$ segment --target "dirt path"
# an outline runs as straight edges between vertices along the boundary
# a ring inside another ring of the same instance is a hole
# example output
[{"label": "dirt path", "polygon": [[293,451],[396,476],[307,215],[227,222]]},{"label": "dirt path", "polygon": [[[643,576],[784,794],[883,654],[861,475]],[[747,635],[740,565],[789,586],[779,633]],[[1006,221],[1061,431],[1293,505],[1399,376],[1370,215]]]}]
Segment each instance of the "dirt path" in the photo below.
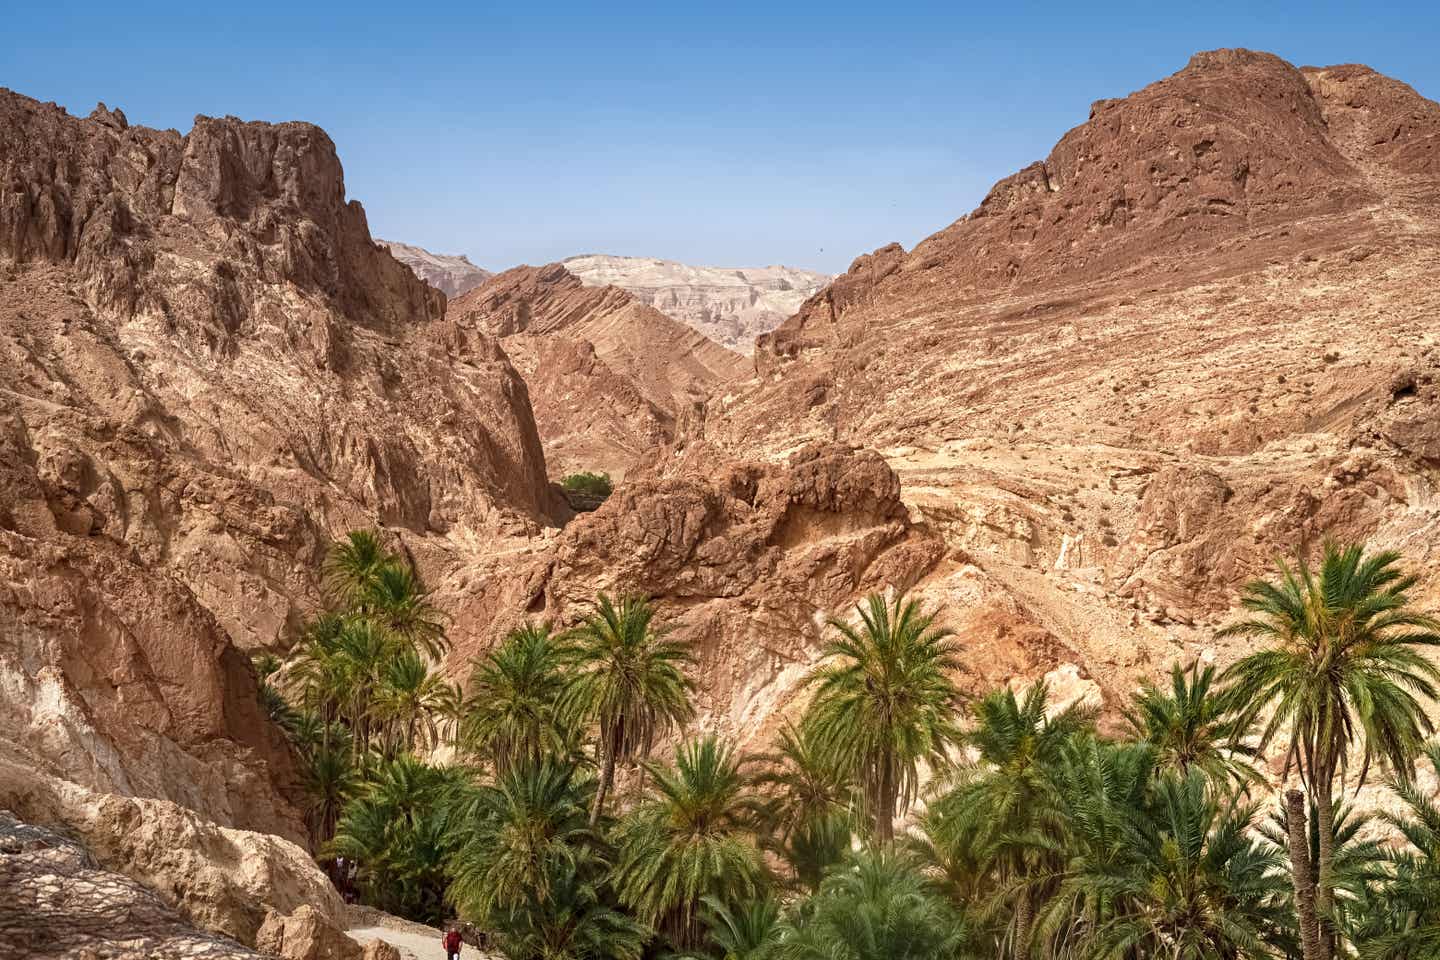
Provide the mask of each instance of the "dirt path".
[{"label": "dirt path", "polygon": [[[351,928],[346,931],[350,937],[363,945],[375,939],[381,939],[400,949],[403,957],[412,957],[416,960],[446,960],[438,930],[432,935],[426,935],[410,930],[403,930],[381,926]],[[462,948],[462,959],[473,960],[482,955],[471,946]]]}]

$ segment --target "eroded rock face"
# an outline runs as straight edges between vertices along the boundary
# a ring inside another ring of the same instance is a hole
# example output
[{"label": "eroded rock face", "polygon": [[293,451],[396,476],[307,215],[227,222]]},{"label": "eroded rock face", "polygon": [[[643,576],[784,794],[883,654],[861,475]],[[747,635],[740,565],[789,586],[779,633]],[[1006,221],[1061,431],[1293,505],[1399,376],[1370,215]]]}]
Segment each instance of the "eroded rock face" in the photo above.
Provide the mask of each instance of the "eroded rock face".
[{"label": "eroded rock face", "polygon": [[0,420],[0,627],[0,744],[40,769],[99,791],[175,800],[220,823],[299,837],[298,818],[286,796],[295,777],[282,742],[257,707],[248,651],[284,644],[318,598],[317,569],[329,537],[376,523],[431,544],[437,564],[480,537],[537,533],[567,511],[549,484],[525,385],[494,339],[444,321],[445,300],[371,240],[361,206],[347,199],[332,141],[318,127],[199,117],[188,135],[129,126],[120,112],[100,109],[86,118],[0,90],[0,387],[8,398]]},{"label": "eroded rock face", "polygon": [[[1400,549],[1418,570],[1433,568],[1440,517],[1433,317],[1440,316],[1440,106],[1363,66],[1301,68],[1250,50],[1200,53],[1181,71],[1128,96],[1103,101],[1041,161],[997,183],[980,207],[907,252],[894,244],[864,256],[756,346],[757,379],[706,410],[704,439],[721,457],[780,458],[808,439],[875,445],[902,479],[906,505],[950,548],[946,560],[917,585],[989,653],[971,665],[990,684],[998,663],[1030,680],[1068,661],[1111,700],[1195,652],[1232,610],[1240,585],[1329,537]],[[1228,640],[1214,649],[1222,666],[1247,648]],[[1427,580],[1421,602],[1440,607],[1440,585]]]},{"label": "eroded rock face", "polygon": [[360,945],[308,905],[303,905],[287,916],[274,911],[268,913],[255,938],[256,948],[269,955],[286,960],[360,960],[364,954]]},{"label": "eroded rock face", "polygon": [[707,462],[702,444],[684,461],[669,461],[665,473],[630,479],[598,510],[572,521],[518,583],[493,580],[477,583],[457,601],[457,617],[474,621],[498,613],[491,625],[497,636],[524,616],[570,625],[590,611],[597,592],[643,594],[658,602],[663,619],[691,644],[706,722],[751,742],[776,722],[821,648],[824,618],[842,612],[867,591],[905,590],[936,564],[944,547],[910,523],[896,476],[876,453],[817,443],[798,452],[785,464]]},{"label": "eroded rock face", "polygon": [[305,848],[276,834],[221,826],[178,804],[167,801],[95,793],[0,757],[0,803],[30,823],[60,830],[83,843],[90,857],[101,867],[143,885],[193,927],[251,944],[270,909],[288,913],[304,906],[334,925],[342,922],[344,907],[333,887]]},{"label": "eroded rock face", "polygon": [[753,352],[755,339],[777,327],[830,280],[826,275],[790,267],[736,268],[699,267],[667,260],[594,254],[567,258],[562,264],[588,286],[612,285],[628,291],[640,301],[697,330],[718,343],[747,356]]},{"label": "eroded rock face", "polygon": [[6,956],[36,958],[107,957],[116,960],[148,960],[159,957],[191,957],[239,960],[262,957],[234,940],[198,930],[152,892],[129,877],[102,868],[82,845],[53,831],[25,823],[0,810],[0,887],[5,895],[0,900],[0,948]]},{"label": "eroded rock face", "polygon": [[547,462],[556,476],[581,470],[604,471],[620,476],[644,449],[675,439],[678,422],[697,404],[703,407],[707,398],[749,375],[744,358],[643,303],[617,286],[587,287],[561,263],[538,268],[521,267],[499,274],[449,305],[448,318],[457,325],[499,338],[529,384],[538,429],[544,442]]}]

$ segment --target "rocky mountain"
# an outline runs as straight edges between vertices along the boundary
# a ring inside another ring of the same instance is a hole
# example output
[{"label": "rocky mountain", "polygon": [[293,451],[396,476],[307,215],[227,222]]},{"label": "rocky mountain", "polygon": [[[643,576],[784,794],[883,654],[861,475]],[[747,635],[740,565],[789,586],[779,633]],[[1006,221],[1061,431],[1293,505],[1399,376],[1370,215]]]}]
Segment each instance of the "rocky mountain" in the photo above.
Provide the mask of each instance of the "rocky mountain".
[{"label": "rocky mountain", "polygon": [[[190,134],[139,129],[103,106],[84,119],[6,91],[0,100],[0,485],[0,805],[35,827],[61,826],[87,849],[54,854],[63,869],[91,884],[91,867],[121,873],[162,894],[161,935],[191,944],[187,924],[252,945],[317,932],[329,898],[303,849],[292,758],[258,704],[248,652],[283,645],[317,600],[319,561],[331,536],[373,523],[418,565],[450,619],[450,676],[525,617],[572,625],[598,590],[648,594],[698,659],[700,724],[758,746],[796,706],[796,690],[822,648],[825,621],[871,590],[914,591],[959,632],[968,686],[1052,679],[1066,697],[1110,703],[1181,656],[1235,657],[1244,642],[1213,639],[1239,584],[1281,555],[1333,535],[1396,547],[1433,568],[1440,520],[1440,106],[1364,67],[1297,68],[1268,54],[1215,50],[1140,92],[1098,103],[1043,161],[1001,181],[978,208],[907,252],[894,244],[864,256],[756,344],[754,365],[619,287],[586,285],[565,263],[504,272],[448,304],[370,238],[361,207],[347,198],[333,144],[318,127],[198,117]],[[625,481],[596,512],[573,518],[547,479],[573,469],[625,470]]]},{"label": "rocky mountain", "polygon": [[[1000,682],[1048,647],[1114,694],[1174,660],[1208,647],[1223,662],[1239,649],[1213,643],[1209,627],[1226,617],[1239,583],[1266,570],[1274,558],[1333,535],[1401,548],[1412,562],[1432,564],[1440,513],[1435,503],[1440,356],[1434,325],[1440,301],[1440,106],[1366,67],[1297,68],[1271,55],[1226,49],[1197,55],[1183,70],[1124,98],[1098,101],[1045,159],[999,182],[977,209],[907,252],[895,244],[867,254],[756,346],[757,382],[707,418],[705,439],[733,456],[777,458],[815,438],[877,445],[897,472],[912,513],[947,542],[947,556],[918,587],[966,631],[977,677]],[[1029,653],[997,654],[1008,636]]]},{"label": "rocky mountain", "polygon": [[284,642],[316,600],[318,563],[331,535],[374,522],[443,544],[483,534],[535,533],[566,511],[548,481],[524,383],[494,340],[444,320],[443,299],[370,239],[363,209],[345,198],[342,172],[331,140],[317,127],[198,117],[188,135],[130,126],[121,112],[99,107],[85,119],[5,90],[0,93],[0,381],[7,398],[0,421],[0,669],[0,758],[101,793],[173,800],[220,824],[302,839],[288,749],[259,706],[247,652]]},{"label": "rocky mountain", "polygon": [[452,298],[467,292],[493,276],[493,272],[474,266],[465,255],[436,254],[417,246],[397,242],[377,239],[377,243],[386,248],[396,260],[407,266],[423,281]]},{"label": "rocky mountain", "polygon": [[563,260],[564,266],[588,286],[612,285],[628,291],[640,301],[693,328],[732,350],[750,356],[757,337],[775,328],[831,279],[826,275],[784,266],[756,268],[701,267],[660,259],[603,255],[583,255]]},{"label": "rocky mountain", "polygon": [[587,287],[561,263],[538,268],[520,267],[500,274],[450,304],[446,317],[462,329],[474,329],[499,340],[527,382],[547,460],[555,476],[578,470],[603,470],[619,476],[643,450],[672,441],[682,420],[696,421],[708,397],[749,376],[750,365],[743,357],[647,305],[619,287]]}]

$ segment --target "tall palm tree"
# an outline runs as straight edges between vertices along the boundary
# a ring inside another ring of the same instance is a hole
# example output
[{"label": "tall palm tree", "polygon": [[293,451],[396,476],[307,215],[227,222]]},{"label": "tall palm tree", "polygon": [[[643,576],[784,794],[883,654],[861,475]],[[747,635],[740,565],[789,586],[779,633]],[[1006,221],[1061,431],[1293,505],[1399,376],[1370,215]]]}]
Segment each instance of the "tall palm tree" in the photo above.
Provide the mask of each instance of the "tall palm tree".
[{"label": "tall palm tree", "polygon": [[1170,687],[1166,690],[1148,680],[1134,696],[1131,705],[1124,715],[1132,737],[1156,747],[1157,770],[1177,772],[1183,778],[1192,769],[1198,769],[1218,785],[1230,782],[1242,787],[1262,780],[1261,775],[1248,760],[1255,755],[1255,749],[1244,741],[1251,728],[1245,715],[1233,710],[1216,689],[1216,668],[1212,665],[1201,666],[1196,660],[1187,671],[1177,663],[1172,666]]},{"label": "tall palm tree", "polygon": [[337,743],[327,746],[319,746],[309,754],[304,774],[307,797],[306,814],[313,838],[322,843],[333,837],[344,806],[359,787],[359,776],[354,766],[348,743]]},{"label": "tall palm tree", "polygon": [[948,763],[947,749],[961,741],[954,717],[959,693],[949,674],[960,667],[951,631],[935,624],[935,614],[924,612],[917,601],[897,596],[889,606],[880,594],[871,594],[857,609],[861,621],[858,627],[833,617],[828,623],[839,635],[824,648],[822,662],[807,679],[815,692],[803,722],[812,729],[821,748],[859,783],[878,838],[885,843],[893,839],[895,817],[909,809],[919,787],[919,766],[923,761],[940,768]]},{"label": "tall palm tree", "polygon": [[624,595],[617,604],[601,593],[594,614],[568,636],[566,661],[580,672],[570,680],[562,702],[567,715],[598,730],[596,758],[602,774],[590,817],[591,826],[597,824],[613,782],[617,761],[647,757],[657,737],[687,722],[693,714],[689,695],[694,686],[683,670],[691,659],[683,644],[666,639],[666,631],[654,624],[654,608],[646,599]]},{"label": "tall palm tree", "polygon": [[1352,747],[1364,748],[1358,782],[1363,784],[1372,761],[1377,761],[1404,779],[1433,726],[1421,699],[1435,700],[1440,670],[1419,651],[1440,645],[1440,622],[1412,608],[1409,593],[1418,579],[1399,571],[1400,554],[1387,550],[1364,556],[1361,547],[1326,543],[1318,575],[1302,558],[1294,569],[1282,563],[1278,582],[1254,581],[1245,588],[1241,603],[1253,615],[1220,631],[1220,636],[1245,636],[1271,645],[1236,662],[1224,674],[1231,698],[1252,717],[1269,708],[1272,715],[1261,736],[1261,749],[1283,728],[1291,731],[1284,771],[1295,768],[1316,800],[1320,843],[1314,897],[1315,911],[1323,927],[1319,953],[1324,960],[1334,951],[1332,919],[1335,884],[1333,846],[1334,788],[1337,777],[1344,779]]},{"label": "tall palm tree", "polygon": [[459,738],[466,749],[490,761],[501,776],[519,764],[537,766],[545,756],[565,757],[572,753],[576,742],[575,728],[562,713],[561,702],[567,684],[562,672],[565,650],[551,634],[549,625],[528,624],[510,632],[493,651],[473,663]]},{"label": "tall palm tree", "polygon": [[854,855],[828,875],[816,896],[794,908],[781,926],[771,957],[781,960],[953,960],[980,955],[973,950],[965,921],[953,906],[929,889],[915,864],[894,847],[883,847]]},{"label": "tall palm tree", "polygon": [[708,896],[730,903],[755,897],[763,888],[765,873],[760,853],[751,832],[760,811],[758,802],[747,796],[740,761],[732,748],[711,736],[687,742],[677,748],[673,767],[646,763],[652,782],[649,798],[621,823],[617,835],[616,887],[622,903],[682,949],[697,945],[702,931],[698,913],[703,899]]},{"label": "tall palm tree", "polygon": [[1034,919],[1044,888],[1030,881],[1053,866],[1054,854],[1047,839],[1054,831],[1055,789],[1053,779],[1072,744],[1093,734],[1093,711],[1076,704],[1050,715],[1047,685],[1042,681],[1031,685],[1020,698],[1009,688],[991,692],[974,706],[974,723],[964,740],[978,754],[974,766],[962,770],[952,790],[931,805],[922,821],[920,845],[958,902],[993,900],[992,916],[1003,918],[1000,949],[1018,957],[1028,953]]},{"label": "tall palm tree", "polygon": [[412,645],[433,660],[438,660],[448,649],[440,613],[429,599],[429,592],[416,572],[402,559],[394,557],[375,569],[359,596],[359,605],[364,612],[387,630],[406,643]]},{"label": "tall palm tree", "polygon": [[584,866],[595,837],[588,824],[584,792],[573,768],[546,761],[538,765],[520,764],[505,771],[493,786],[482,786],[465,801],[459,817],[464,838],[457,855],[449,898],[465,915],[490,928],[504,926],[516,912],[554,909],[552,882]]}]

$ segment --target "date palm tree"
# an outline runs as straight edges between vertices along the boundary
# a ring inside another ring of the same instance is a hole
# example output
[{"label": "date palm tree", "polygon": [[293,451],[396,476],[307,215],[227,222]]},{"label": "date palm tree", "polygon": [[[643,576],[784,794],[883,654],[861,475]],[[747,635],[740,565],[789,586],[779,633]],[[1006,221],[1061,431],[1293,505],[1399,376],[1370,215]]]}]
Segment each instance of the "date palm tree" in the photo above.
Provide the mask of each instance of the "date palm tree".
[{"label": "date palm tree", "polygon": [[515,922],[517,913],[554,910],[552,882],[587,866],[595,836],[588,823],[584,791],[574,768],[546,760],[538,765],[520,764],[510,768],[491,786],[481,786],[455,808],[463,841],[459,848],[449,898],[468,917],[489,928],[503,928]]},{"label": "date palm tree", "polygon": [[548,625],[528,624],[510,632],[493,651],[473,663],[459,736],[463,747],[492,763],[499,776],[520,765],[538,766],[545,756],[567,757],[575,750],[576,731],[562,714],[561,703],[567,684],[562,672],[565,650],[552,634]]},{"label": "date palm tree", "polygon": [[373,530],[350,531],[344,539],[334,542],[327,553],[323,567],[323,577],[326,588],[338,604],[347,607],[358,607],[377,579],[380,570],[390,562],[391,556],[384,547],[378,532]]},{"label": "date palm tree", "polygon": [[[1282,850],[1253,836],[1257,806],[1218,800],[1205,775],[1197,767],[1183,778],[1172,772],[1160,776],[1152,803],[1124,812],[1108,827],[1126,841],[1118,849],[1119,856],[1090,860],[1088,836],[1081,837],[1065,885],[1086,890],[1090,898],[1106,907],[1080,928],[1074,944],[1081,955],[1100,957],[1164,957],[1168,960],[1211,960],[1217,958],[1280,958],[1292,955],[1295,945],[1289,889]],[[1082,834],[1088,834],[1091,825],[1082,824]]]},{"label": "date palm tree", "polygon": [[566,716],[597,731],[596,760],[602,774],[590,816],[591,826],[597,825],[613,781],[618,761],[648,757],[656,738],[688,721],[693,714],[689,695],[694,686],[683,670],[691,660],[684,644],[667,639],[666,631],[654,623],[654,608],[645,598],[622,596],[617,604],[601,593],[593,614],[567,637],[566,663],[579,672],[569,682],[561,703]]},{"label": "date palm tree", "polygon": [[932,804],[921,824],[921,846],[958,902],[994,900],[988,915],[1004,918],[999,947],[1008,957],[1028,954],[1033,923],[1044,889],[1033,879],[1054,870],[1055,851],[1048,838],[1055,833],[1055,777],[1073,744],[1093,733],[1093,711],[1075,704],[1051,714],[1047,685],[1042,681],[1031,685],[1020,698],[1009,688],[991,692],[974,706],[974,724],[964,741],[978,754],[975,765],[961,770],[952,790]]},{"label": "date palm tree", "polygon": [[[1424,790],[1413,781],[1393,779],[1390,786],[1405,807],[1403,812],[1385,812],[1380,815],[1405,842],[1405,846],[1389,854],[1390,865],[1367,916],[1381,921],[1382,928],[1355,939],[1364,960],[1440,960],[1440,795]],[[1440,742],[1428,744],[1424,752],[1436,773],[1440,773]]]},{"label": "date palm tree", "polygon": [[950,674],[958,669],[957,649],[947,628],[936,625],[934,613],[925,613],[917,602],[897,595],[891,605],[879,594],[872,594],[858,607],[859,626],[832,617],[828,624],[839,635],[823,649],[821,664],[806,679],[815,693],[804,720],[822,750],[859,785],[877,838],[884,844],[893,840],[896,817],[909,809],[918,791],[920,763],[941,767],[949,764],[948,749],[961,741],[955,717],[959,694]]},{"label": "date palm tree", "polygon": [[1230,781],[1241,788],[1260,781],[1262,776],[1249,761],[1255,754],[1254,747],[1244,742],[1251,727],[1245,715],[1232,710],[1216,688],[1216,667],[1195,661],[1188,670],[1176,663],[1171,670],[1171,682],[1167,690],[1148,680],[1133,697],[1131,706],[1124,714],[1131,736],[1156,748],[1157,770],[1174,772],[1185,778],[1192,769],[1198,769],[1218,786]]},{"label": "date palm tree", "polygon": [[1412,608],[1409,592],[1418,579],[1399,570],[1400,555],[1389,550],[1365,555],[1360,547],[1326,543],[1318,573],[1301,558],[1294,569],[1281,562],[1278,582],[1254,581],[1245,588],[1241,603],[1251,616],[1221,630],[1220,636],[1241,636],[1265,642],[1269,646],[1238,661],[1223,674],[1231,700],[1251,718],[1268,709],[1272,714],[1261,735],[1261,749],[1283,729],[1291,731],[1284,775],[1294,768],[1315,799],[1319,844],[1313,900],[1321,930],[1316,941],[1321,960],[1333,954],[1335,933],[1333,924],[1335,783],[1345,778],[1352,748],[1364,751],[1357,783],[1363,785],[1372,762],[1378,761],[1398,777],[1405,778],[1433,726],[1423,701],[1436,699],[1440,670],[1420,651],[1440,645],[1440,622]]},{"label": "date palm tree", "polygon": [[375,569],[359,595],[359,605],[364,613],[404,643],[412,646],[433,660],[438,660],[448,649],[440,613],[430,600],[428,591],[420,577],[407,562],[397,557],[392,557]]},{"label": "date palm tree", "polygon": [[764,800],[766,835],[771,838],[770,847],[789,863],[795,884],[812,892],[817,889],[826,869],[840,860],[850,847],[854,825],[855,787],[849,775],[818,743],[818,737],[808,727],[787,725],[781,729],[774,751],[756,758],[760,767],[753,781]]},{"label": "date palm tree", "polygon": [[752,899],[764,889],[765,871],[752,831],[760,812],[759,803],[747,795],[740,761],[733,749],[712,735],[686,742],[676,749],[673,766],[646,763],[652,781],[648,799],[620,823],[616,837],[617,851],[615,883],[622,902],[642,920],[666,935],[674,946],[681,949],[697,946],[702,932],[699,911],[705,896],[729,903]]}]

